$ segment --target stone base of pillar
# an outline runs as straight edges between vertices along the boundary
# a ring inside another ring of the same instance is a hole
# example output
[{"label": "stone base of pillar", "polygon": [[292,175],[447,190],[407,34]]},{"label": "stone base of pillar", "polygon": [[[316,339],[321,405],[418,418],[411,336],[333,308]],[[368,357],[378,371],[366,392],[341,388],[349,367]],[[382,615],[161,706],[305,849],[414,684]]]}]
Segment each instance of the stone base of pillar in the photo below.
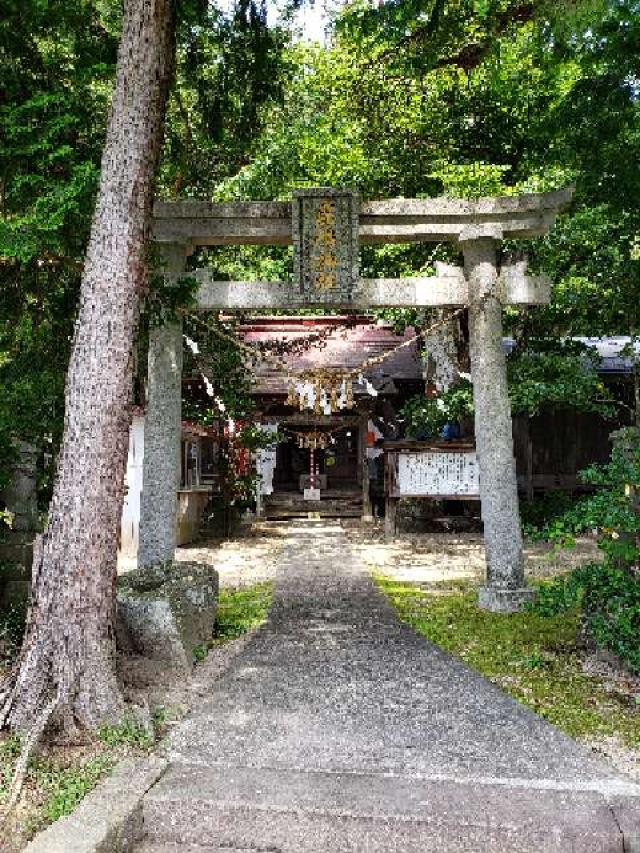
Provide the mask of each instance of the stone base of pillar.
[{"label": "stone base of pillar", "polygon": [[366,513],[368,514],[362,514],[361,517],[361,521],[364,523],[373,523],[374,519],[374,516],[370,513]]},{"label": "stone base of pillar", "polygon": [[494,612],[511,613],[519,611],[525,604],[533,601],[535,597],[535,591],[527,587],[523,587],[514,589],[509,589],[484,586],[479,589],[478,596],[478,604],[480,608]]}]

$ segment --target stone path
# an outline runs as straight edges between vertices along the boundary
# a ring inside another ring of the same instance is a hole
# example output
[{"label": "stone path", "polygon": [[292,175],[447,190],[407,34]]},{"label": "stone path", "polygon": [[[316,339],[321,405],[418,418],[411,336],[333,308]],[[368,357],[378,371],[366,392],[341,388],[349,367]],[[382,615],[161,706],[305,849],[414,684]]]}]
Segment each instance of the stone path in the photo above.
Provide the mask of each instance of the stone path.
[{"label": "stone path", "polygon": [[403,625],[376,589],[338,524],[303,522],[290,525],[280,561],[271,617],[225,674],[211,686],[210,697],[175,730],[167,748],[170,769],[145,798],[143,812],[147,838],[139,853],[212,853],[216,851],[270,851],[274,853],[369,853],[396,852],[517,853],[638,853],[640,842],[640,788],[593,758],[589,752],[507,696],[477,674]]}]

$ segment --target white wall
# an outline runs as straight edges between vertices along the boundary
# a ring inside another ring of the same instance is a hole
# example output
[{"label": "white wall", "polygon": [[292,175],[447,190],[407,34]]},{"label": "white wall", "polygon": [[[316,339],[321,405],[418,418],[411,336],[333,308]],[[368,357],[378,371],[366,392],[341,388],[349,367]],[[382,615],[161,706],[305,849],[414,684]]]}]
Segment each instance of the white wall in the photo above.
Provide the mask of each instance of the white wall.
[{"label": "white wall", "polygon": [[140,507],[143,477],[144,437],[144,415],[134,415],[130,429],[127,468],[125,479],[125,495],[121,523],[121,543],[118,558],[118,571],[125,571],[137,566],[138,547],[139,543]]}]

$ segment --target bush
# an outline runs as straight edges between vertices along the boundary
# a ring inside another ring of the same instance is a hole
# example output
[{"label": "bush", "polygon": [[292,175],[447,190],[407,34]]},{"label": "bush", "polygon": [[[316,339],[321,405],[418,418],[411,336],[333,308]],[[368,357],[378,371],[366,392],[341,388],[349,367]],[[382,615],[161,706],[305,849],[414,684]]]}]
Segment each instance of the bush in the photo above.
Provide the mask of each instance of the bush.
[{"label": "bush", "polygon": [[613,653],[634,672],[640,673],[640,578],[636,572],[631,569],[604,564],[587,567],[591,570],[585,573],[582,604],[586,630],[599,647],[607,649]]},{"label": "bush", "polygon": [[571,512],[580,499],[568,492],[556,490],[522,503],[520,507],[523,533],[529,539],[533,541],[555,541],[560,537],[561,527],[565,530],[572,530],[569,520]]},{"label": "bush", "polygon": [[471,383],[465,379],[460,379],[447,390],[437,397],[430,398],[423,394],[419,394],[409,399],[401,410],[400,414],[405,423],[407,435],[412,436],[424,434],[432,438],[438,437],[447,423],[460,423],[473,416],[473,389]]},{"label": "bush", "polygon": [[579,606],[581,610],[584,632],[598,647],[612,652],[633,672],[640,673],[640,576],[636,570],[607,562],[584,565],[564,576],[542,585],[536,601],[530,608],[541,615],[553,616]]}]

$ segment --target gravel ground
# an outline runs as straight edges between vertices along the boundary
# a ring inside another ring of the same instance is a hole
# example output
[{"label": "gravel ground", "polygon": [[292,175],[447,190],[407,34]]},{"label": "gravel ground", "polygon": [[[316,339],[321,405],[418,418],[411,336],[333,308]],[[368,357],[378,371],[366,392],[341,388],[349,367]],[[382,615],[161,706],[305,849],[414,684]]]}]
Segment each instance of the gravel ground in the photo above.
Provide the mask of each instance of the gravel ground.
[{"label": "gravel ground", "polygon": [[[448,581],[459,581],[480,582],[484,572],[484,547],[481,535],[476,533],[448,533],[400,534],[393,540],[385,541],[383,528],[378,522],[367,526],[351,524],[345,525],[347,536],[353,548],[370,568],[395,580],[419,583],[430,583]],[[594,540],[580,539],[574,549],[558,551],[546,543],[528,544],[525,549],[525,570],[528,577],[550,577],[570,570],[576,566],[597,559],[598,553]]]},{"label": "gravel ground", "polygon": [[271,580],[275,577],[277,565],[286,532],[286,525],[274,523],[256,523],[236,537],[225,541],[215,540],[199,542],[192,546],[183,546],[176,550],[176,561],[194,561],[211,565],[219,572],[220,587],[238,587]]}]

